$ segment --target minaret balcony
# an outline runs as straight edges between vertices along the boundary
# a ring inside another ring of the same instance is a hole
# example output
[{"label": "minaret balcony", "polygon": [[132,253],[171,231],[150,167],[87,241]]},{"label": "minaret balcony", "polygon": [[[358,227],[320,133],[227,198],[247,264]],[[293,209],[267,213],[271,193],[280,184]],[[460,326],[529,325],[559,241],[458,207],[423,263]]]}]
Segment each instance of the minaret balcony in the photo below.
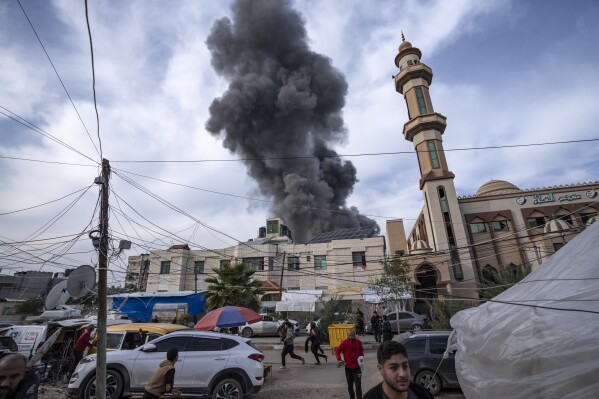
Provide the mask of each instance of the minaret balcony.
[{"label": "minaret balcony", "polygon": [[419,64],[412,65],[402,69],[395,77],[395,83],[396,91],[404,95],[403,88],[406,83],[410,80],[420,78],[424,79],[429,86],[431,84],[433,75],[432,69],[421,63],[417,63]]},{"label": "minaret balcony", "polygon": [[415,117],[404,124],[403,132],[405,139],[409,141],[413,141],[415,135],[419,133],[424,131],[433,130],[437,131],[442,134],[446,127],[446,117],[438,113],[432,113]]}]

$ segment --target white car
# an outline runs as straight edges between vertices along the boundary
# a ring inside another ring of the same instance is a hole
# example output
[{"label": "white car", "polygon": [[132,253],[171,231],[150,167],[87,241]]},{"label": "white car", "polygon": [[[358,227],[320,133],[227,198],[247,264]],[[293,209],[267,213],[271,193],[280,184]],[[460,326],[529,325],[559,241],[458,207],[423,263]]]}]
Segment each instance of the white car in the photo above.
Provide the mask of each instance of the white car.
[{"label": "white car", "polygon": [[[266,335],[274,336],[278,335],[278,330],[284,321],[283,319],[276,320],[273,318],[268,316],[264,316],[262,321],[250,324],[240,327],[240,333],[243,337],[250,338],[256,335]],[[300,328],[299,324],[296,320],[289,319],[289,321],[293,326],[295,333],[299,332]]]},{"label": "white car", "polygon": [[[160,337],[136,349],[107,352],[106,357],[107,369],[106,398],[113,399],[134,395],[142,395],[146,384],[161,362],[166,359],[166,352],[171,348],[175,347],[179,349],[179,360],[176,364],[175,387],[181,389],[185,396],[205,396],[220,398],[242,399],[244,395],[256,394],[260,390],[264,381],[264,366],[262,362],[264,355],[254,347],[249,339],[231,335],[190,330],[176,332]],[[96,399],[96,355],[90,355],[81,360],[70,379],[67,392],[68,396],[80,399]]]}]

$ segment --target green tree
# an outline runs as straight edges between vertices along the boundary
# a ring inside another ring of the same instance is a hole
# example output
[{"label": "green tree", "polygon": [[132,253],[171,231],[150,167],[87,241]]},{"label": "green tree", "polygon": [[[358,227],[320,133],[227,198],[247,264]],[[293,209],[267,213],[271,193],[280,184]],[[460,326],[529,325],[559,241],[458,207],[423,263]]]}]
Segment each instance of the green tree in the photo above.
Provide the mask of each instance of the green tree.
[{"label": "green tree", "polygon": [[225,306],[237,306],[249,308],[256,311],[260,310],[260,302],[257,297],[263,293],[261,288],[262,282],[251,277],[255,274],[255,270],[250,270],[243,262],[232,265],[227,263],[220,269],[214,268],[212,269],[217,275],[208,277],[204,280],[209,284],[205,298],[207,311],[213,310]]},{"label": "green tree", "polygon": [[524,266],[511,264],[507,266],[500,266],[497,272],[493,271],[489,272],[488,269],[483,269],[483,278],[479,289],[477,290],[482,300],[489,300],[500,294],[519,282],[530,273],[532,269],[530,264],[522,265]]},{"label": "green tree", "polygon": [[319,329],[324,333],[325,339],[328,343],[329,338],[328,335],[328,329],[331,324],[340,324],[344,322],[350,318],[347,311],[341,307],[340,297],[334,295],[328,300],[322,301],[323,305],[323,308],[320,314],[319,325]]},{"label": "green tree", "polygon": [[447,297],[443,299],[427,301],[430,307],[434,310],[435,316],[432,321],[433,327],[438,330],[445,330],[452,329],[450,325],[449,320],[458,312],[472,307],[476,307],[479,303],[472,301],[468,301],[459,299],[455,299],[451,297]]},{"label": "green tree", "polygon": [[[408,262],[399,258],[394,258],[390,261],[384,261],[382,273],[379,277],[370,279],[370,283],[371,287],[384,302],[396,305],[396,310],[400,309],[400,301],[409,294],[408,290],[409,276],[410,268]],[[400,333],[400,326],[397,322],[398,333]]]},{"label": "green tree", "polygon": [[26,316],[34,315],[38,315],[43,309],[43,301],[39,298],[28,298],[22,302],[15,304],[15,313],[20,315],[24,318]]}]

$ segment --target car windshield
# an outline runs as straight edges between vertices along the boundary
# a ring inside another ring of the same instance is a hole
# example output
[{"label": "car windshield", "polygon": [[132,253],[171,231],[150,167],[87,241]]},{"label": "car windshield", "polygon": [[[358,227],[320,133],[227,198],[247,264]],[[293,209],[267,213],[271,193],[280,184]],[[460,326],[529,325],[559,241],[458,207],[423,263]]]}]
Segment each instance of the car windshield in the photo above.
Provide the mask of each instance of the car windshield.
[{"label": "car windshield", "polygon": [[14,351],[18,350],[18,348],[15,342],[12,338],[8,337],[0,337],[0,350],[9,350]]}]

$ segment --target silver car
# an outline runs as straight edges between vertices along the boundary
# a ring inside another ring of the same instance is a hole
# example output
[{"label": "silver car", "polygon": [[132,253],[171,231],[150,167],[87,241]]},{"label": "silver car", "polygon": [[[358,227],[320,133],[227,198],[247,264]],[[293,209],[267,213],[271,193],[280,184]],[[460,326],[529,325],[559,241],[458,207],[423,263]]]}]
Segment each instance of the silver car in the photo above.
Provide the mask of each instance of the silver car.
[{"label": "silver car", "polygon": [[[240,332],[241,336],[248,338],[257,335],[270,336],[274,336],[278,335],[278,331],[284,320],[280,319],[278,320],[273,318],[269,316],[264,316],[262,321],[246,325],[240,328]],[[297,321],[289,319],[293,326],[296,333],[300,330],[299,324]]]}]

